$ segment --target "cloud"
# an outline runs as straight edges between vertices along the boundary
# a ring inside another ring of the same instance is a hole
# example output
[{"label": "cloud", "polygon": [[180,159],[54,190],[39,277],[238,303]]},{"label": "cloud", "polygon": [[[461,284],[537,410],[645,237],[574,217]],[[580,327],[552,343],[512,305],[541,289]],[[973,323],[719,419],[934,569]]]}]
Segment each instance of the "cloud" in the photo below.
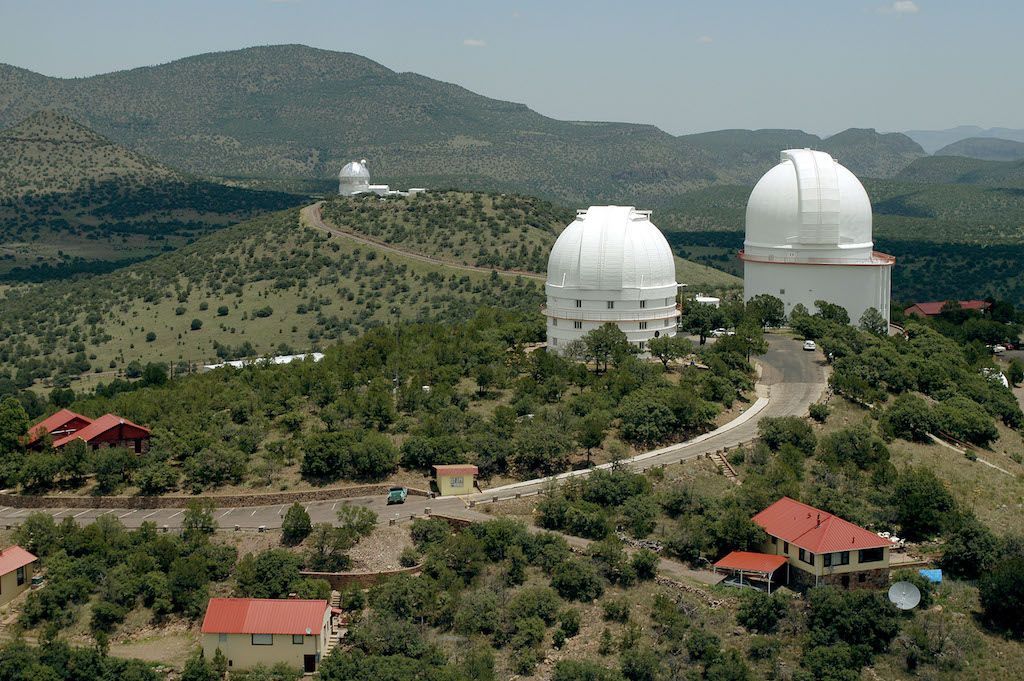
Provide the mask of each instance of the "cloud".
[{"label": "cloud", "polygon": [[704,35],[697,38],[696,42],[700,44],[710,44],[713,42],[713,38],[710,36]]},{"label": "cloud", "polygon": [[481,39],[472,38],[468,38],[463,40],[463,45],[467,47],[477,48],[481,48],[486,47],[487,43]]},{"label": "cloud", "polygon": [[880,12],[887,14],[913,14],[917,13],[921,10],[914,0],[894,0],[891,5],[880,8]]}]

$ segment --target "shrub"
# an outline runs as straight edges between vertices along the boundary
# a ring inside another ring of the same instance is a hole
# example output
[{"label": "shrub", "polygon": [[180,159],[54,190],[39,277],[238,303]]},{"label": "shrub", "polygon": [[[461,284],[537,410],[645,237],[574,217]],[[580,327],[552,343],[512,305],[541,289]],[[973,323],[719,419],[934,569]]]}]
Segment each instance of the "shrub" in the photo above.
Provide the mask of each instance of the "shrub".
[{"label": "shrub", "polygon": [[222,305],[217,308],[217,316],[224,317],[222,316],[227,316],[229,312],[229,308],[225,305]]},{"label": "shrub", "polygon": [[203,321],[197,318],[191,321],[190,327],[192,331],[197,331],[201,329],[203,325]]},{"label": "shrub", "polygon": [[624,622],[628,621],[630,613],[630,603],[623,597],[606,599],[602,604],[603,616],[606,621]]},{"label": "shrub", "polygon": [[555,666],[552,681],[620,681],[622,677],[617,671],[605,668],[596,663],[585,660],[560,660]]},{"label": "shrub", "polygon": [[776,657],[781,647],[781,643],[777,640],[766,636],[755,636],[750,639],[748,650],[748,656],[754,660],[765,660],[772,659]]},{"label": "shrub", "polygon": [[560,596],[568,600],[587,602],[597,599],[602,595],[604,588],[601,578],[591,562],[578,559],[570,559],[565,561],[555,569],[551,583]]},{"label": "shrub", "polygon": [[966,397],[958,395],[937,404],[934,410],[937,427],[943,432],[956,438],[976,445],[985,446],[998,438],[998,432],[992,418],[982,407],[972,400]]},{"label": "shrub", "polygon": [[815,403],[809,406],[809,414],[812,419],[819,423],[825,423],[830,413],[829,407],[823,403]]},{"label": "shrub", "polygon": [[852,465],[861,470],[871,470],[888,464],[890,454],[884,443],[866,425],[858,425],[830,433],[822,438],[819,444],[819,455],[822,460],[834,466]]},{"label": "shrub", "polygon": [[145,341],[148,342],[153,342],[157,339],[157,335],[154,331],[150,331],[146,333],[145,337]]},{"label": "shrub", "polygon": [[412,546],[404,548],[400,555],[399,562],[401,567],[412,567],[418,564],[420,559],[419,552]]},{"label": "shrub", "polygon": [[997,629],[1004,630],[1016,637],[1024,637],[1024,618],[1020,617],[1024,609],[1024,557],[1011,557],[1000,562],[982,576],[979,582],[979,595],[985,619]]},{"label": "shrub", "polygon": [[647,647],[627,649],[620,656],[620,663],[622,675],[630,681],[655,681],[659,674],[660,664],[659,654]]},{"label": "shrub", "polygon": [[817,444],[817,439],[810,424],[804,419],[797,417],[769,417],[761,420],[758,424],[758,428],[761,441],[774,451],[778,451],[786,444],[790,444],[807,455],[813,454]]},{"label": "shrub", "polygon": [[648,580],[652,579],[656,576],[658,563],[659,559],[657,554],[647,549],[642,549],[633,554],[631,561],[632,567],[636,575],[639,580]]},{"label": "shrub", "polygon": [[938,564],[952,576],[965,579],[976,579],[990,569],[998,557],[1000,543],[997,537],[971,513],[964,513],[947,536],[942,557]]},{"label": "shrub", "polygon": [[761,633],[772,633],[776,631],[780,620],[786,613],[787,605],[784,599],[778,594],[770,595],[759,591],[745,594],[741,602],[736,617],[739,624],[753,631]]},{"label": "shrub", "polygon": [[312,527],[310,516],[303,506],[296,501],[287,511],[282,523],[282,543],[293,546],[299,544],[310,534]]},{"label": "shrub", "polygon": [[951,494],[931,470],[927,468],[908,468],[901,472],[897,478],[892,499],[896,520],[905,536],[910,539],[917,540],[939,534],[954,518],[955,503]]},{"label": "shrub", "polygon": [[559,612],[558,619],[561,630],[564,631],[566,636],[571,638],[579,633],[581,622],[581,618],[579,610],[572,608],[568,608]]},{"label": "shrub", "polygon": [[909,440],[921,442],[930,442],[928,435],[938,429],[936,418],[931,408],[923,399],[909,393],[900,395],[896,398],[891,406],[885,410],[880,419],[880,425],[884,433],[890,437],[899,437]]}]

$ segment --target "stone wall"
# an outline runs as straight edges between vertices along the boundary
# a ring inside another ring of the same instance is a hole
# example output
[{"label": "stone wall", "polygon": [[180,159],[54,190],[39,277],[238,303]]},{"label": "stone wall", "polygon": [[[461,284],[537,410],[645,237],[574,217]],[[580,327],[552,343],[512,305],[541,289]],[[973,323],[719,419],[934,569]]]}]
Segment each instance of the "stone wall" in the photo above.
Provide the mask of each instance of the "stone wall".
[{"label": "stone wall", "polygon": [[[840,573],[822,575],[818,581],[818,585],[829,585],[841,588],[887,588],[889,584],[889,568],[869,569]],[[790,576],[790,588],[800,591],[805,591],[815,586],[815,576],[791,565]],[[848,584],[844,585],[843,580],[844,576],[848,578]],[[860,575],[864,575],[864,581],[860,580]]]},{"label": "stone wall", "polygon": [[[298,502],[318,501],[387,494],[389,485],[379,484],[316,489],[290,492],[256,493],[215,496],[99,496],[95,497],[75,496],[37,496],[0,493],[0,505],[16,508],[55,508],[140,509],[185,508],[192,500],[209,499],[218,507],[241,507],[268,506]],[[413,488],[407,488],[410,495],[428,497],[432,496],[429,491]]]},{"label": "stone wall", "polygon": [[301,571],[299,575],[309,578],[326,580],[333,590],[342,590],[351,585],[357,585],[363,588],[368,588],[385,579],[400,574],[418,574],[421,570],[422,564],[410,567],[376,572],[327,572]]}]

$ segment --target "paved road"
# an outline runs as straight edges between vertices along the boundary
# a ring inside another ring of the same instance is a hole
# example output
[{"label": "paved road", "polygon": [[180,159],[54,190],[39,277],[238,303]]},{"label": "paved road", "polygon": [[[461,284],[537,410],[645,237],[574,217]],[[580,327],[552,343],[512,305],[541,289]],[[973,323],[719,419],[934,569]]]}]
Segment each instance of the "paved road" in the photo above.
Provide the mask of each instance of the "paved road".
[{"label": "paved road", "polygon": [[377,239],[339,228],[325,221],[322,216],[321,209],[323,202],[318,202],[303,208],[300,213],[302,221],[307,225],[326,232],[410,259],[459,270],[484,273],[497,272],[500,276],[521,277],[542,281],[546,280],[545,275],[530,272],[515,270],[505,270],[465,264],[424,255],[416,252],[400,248]]},{"label": "paved road", "polygon": [[[761,397],[750,409],[758,412],[744,421],[742,416],[714,432],[691,441],[656,450],[629,461],[627,465],[640,468],[689,460],[726,447],[732,448],[756,437],[758,419],[768,416],[805,415],[810,404],[818,400],[825,387],[826,375],[824,362],[820,354],[802,351],[800,342],[787,337],[773,336],[769,338],[769,351],[759,359],[763,368],[758,390]],[[434,512],[457,512],[465,510],[467,501],[488,501],[497,496],[505,498],[517,493],[528,494],[544,490],[551,482],[545,478],[497,488],[461,499],[457,498],[431,499],[409,496],[405,504],[388,506],[382,496],[311,502],[304,504],[314,523],[334,521],[338,508],[346,504],[357,504],[373,509],[382,522],[423,514],[427,508]],[[145,522],[153,522],[159,527],[180,528],[184,509],[52,509],[43,511],[52,514],[57,522],[69,517],[83,525],[101,516],[112,515],[128,527],[134,528]],[[214,516],[221,528],[247,530],[279,528],[287,505],[218,509]],[[34,510],[0,507],[0,527],[18,525]]]}]

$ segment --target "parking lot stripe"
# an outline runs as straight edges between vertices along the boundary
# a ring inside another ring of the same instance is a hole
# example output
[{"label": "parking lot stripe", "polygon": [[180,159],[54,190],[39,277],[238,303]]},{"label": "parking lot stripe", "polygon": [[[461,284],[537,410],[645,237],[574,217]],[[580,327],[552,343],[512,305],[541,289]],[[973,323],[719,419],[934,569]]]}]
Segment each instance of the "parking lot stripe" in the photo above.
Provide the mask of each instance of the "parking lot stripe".
[{"label": "parking lot stripe", "polygon": [[234,509],[232,508],[227,510],[224,513],[219,516],[219,520],[223,518],[234,511]]},{"label": "parking lot stripe", "polygon": [[82,515],[83,515],[93,509],[86,509],[72,516],[73,518],[77,518]]},{"label": "parking lot stripe", "polygon": [[153,511],[148,514],[144,516],[143,516],[142,520],[144,520],[158,513],[158,511]]},{"label": "parking lot stripe", "polygon": [[119,516],[119,519],[123,518],[136,512],[137,512],[137,509],[135,509],[127,512]]},{"label": "parking lot stripe", "polygon": [[172,519],[177,516],[183,513],[184,511],[185,510],[180,510],[178,511],[167,518],[168,520]]}]

